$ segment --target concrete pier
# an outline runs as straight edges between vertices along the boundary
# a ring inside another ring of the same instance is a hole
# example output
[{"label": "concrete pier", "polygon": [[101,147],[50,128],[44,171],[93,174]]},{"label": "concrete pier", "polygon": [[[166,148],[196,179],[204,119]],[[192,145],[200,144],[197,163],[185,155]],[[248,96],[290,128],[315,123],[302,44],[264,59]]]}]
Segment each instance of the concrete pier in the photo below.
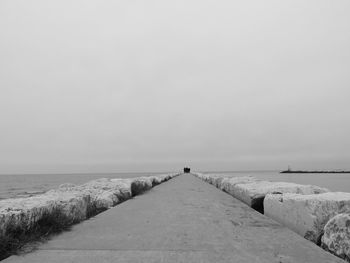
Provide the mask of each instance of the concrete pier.
[{"label": "concrete pier", "polygon": [[80,263],[99,262],[103,263],[110,262],[196,262],[279,263],[330,262],[328,263],[344,262],[272,220],[257,212],[241,202],[190,174],[184,174],[156,187],[144,194],[121,204],[93,218],[73,227],[72,231],[61,234],[41,246],[34,252],[5,259],[3,263],[32,263],[41,262],[54,263],[71,262]]}]

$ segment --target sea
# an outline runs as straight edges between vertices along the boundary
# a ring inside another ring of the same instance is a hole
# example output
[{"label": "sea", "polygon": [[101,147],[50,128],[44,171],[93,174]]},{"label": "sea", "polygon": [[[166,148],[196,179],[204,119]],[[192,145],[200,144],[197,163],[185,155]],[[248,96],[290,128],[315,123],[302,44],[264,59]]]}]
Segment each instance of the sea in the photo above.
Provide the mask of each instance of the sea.
[{"label": "sea", "polygon": [[[37,195],[45,192],[49,190],[58,188],[61,184],[68,183],[72,183],[77,185],[82,184],[95,179],[104,178],[128,178],[153,175],[160,174],[158,173],[146,172],[148,173],[106,173],[94,174],[90,173],[82,174],[22,174],[0,175],[0,199],[27,197]],[[324,174],[280,174],[279,171],[219,171],[217,172],[203,172],[206,173],[210,173],[219,174],[227,176],[253,176],[262,180],[288,182],[292,182],[302,184],[310,184],[325,187],[335,192],[350,192],[350,174]]]}]

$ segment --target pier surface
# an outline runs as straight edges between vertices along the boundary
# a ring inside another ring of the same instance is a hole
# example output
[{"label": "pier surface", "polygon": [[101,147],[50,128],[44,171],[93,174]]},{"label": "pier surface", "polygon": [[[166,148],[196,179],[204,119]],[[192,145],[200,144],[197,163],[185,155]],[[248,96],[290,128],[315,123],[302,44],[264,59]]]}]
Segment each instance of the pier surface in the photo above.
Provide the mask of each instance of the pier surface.
[{"label": "pier surface", "polygon": [[344,262],[270,219],[259,213],[227,194],[204,182],[190,174],[184,174],[156,187],[144,194],[121,204],[93,218],[75,226],[69,231],[55,237],[47,243],[43,244],[34,252],[5,259],[3,263],[34,263],[38,262],[55,263],[69,262],[82,263],[98,262],[102,263],[113,262],[197,262],[278,263]]}]

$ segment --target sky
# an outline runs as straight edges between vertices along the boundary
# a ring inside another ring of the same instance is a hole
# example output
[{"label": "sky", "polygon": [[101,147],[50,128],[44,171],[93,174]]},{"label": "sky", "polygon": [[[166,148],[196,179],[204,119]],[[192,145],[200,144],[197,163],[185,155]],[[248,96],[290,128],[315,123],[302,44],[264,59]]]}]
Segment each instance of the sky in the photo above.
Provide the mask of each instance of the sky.
[{"label": "sky", "polygon": [[268,170],[286,169],[288,165],[296,169],[350,169],[350,1],[346,0],[264,0],[237,1],[227,0],[127,0],[62,0],[58,1],[36,0],[0,0],[0,173],[52,173],[150,171],[176,171],[187,165],[196,170],[207,171]]}]

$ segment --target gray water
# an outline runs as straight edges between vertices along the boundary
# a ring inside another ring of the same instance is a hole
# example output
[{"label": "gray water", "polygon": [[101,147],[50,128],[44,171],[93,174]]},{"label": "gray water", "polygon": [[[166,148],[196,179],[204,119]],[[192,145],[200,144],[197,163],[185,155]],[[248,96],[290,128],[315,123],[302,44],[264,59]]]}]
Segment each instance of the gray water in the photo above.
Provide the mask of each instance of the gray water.
[{"label": "gray water", "polygon": [[[57,188],[64,183],[82,184],[94,179],[103,178],[128,178],[153,175],[158,173],[109,173],[107,174],[34,174],[12,175],[0,175],[0,199],[23,197],[31,196],[46,192],[48,190]],[[214,173],[230,176],[245,176],[250,175],[262,180],[276,181],[291,182],[303,184],[311,184],[316,185],[330,189],[331,191],[350,192],[350,174],[281,174],[276,171],[269,172],[263,171],[256,171],[252,172],[216,172]]]}]

